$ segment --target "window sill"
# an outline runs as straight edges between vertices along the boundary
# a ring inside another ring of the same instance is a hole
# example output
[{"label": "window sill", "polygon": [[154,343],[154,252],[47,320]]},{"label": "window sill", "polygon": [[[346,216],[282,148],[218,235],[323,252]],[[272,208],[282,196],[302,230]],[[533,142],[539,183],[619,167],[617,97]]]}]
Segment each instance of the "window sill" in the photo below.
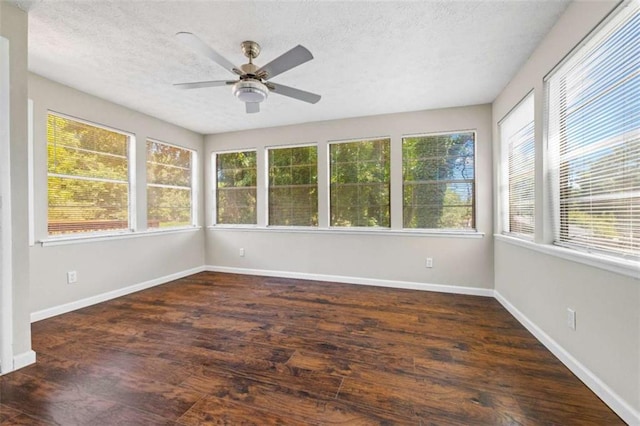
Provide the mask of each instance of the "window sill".
[{"label": "window sill", "polygon": [[254,225],[213,225],[206,228],[210,231],[238,231],[261,232],[297,233],[320,234],[347,235],[373,235],[421,237],[473,238],[482,238],[486,235],[482,232],[472,231],[457,231],[415,230],[404,229],[398,230],[393,229],[371,228],[361,228],[331,227],[327,228],[313,227],[298,227],[268,226],[266,227]]},{"label": "window sill", "polygon": [[640,279],[640,262],[608,256],[589,253],[584,252],[550,244],[540,244],[514,237],[495,233],[494,238],[499,241],[533,250],[542,253],[605,270],[638,279]]},{"label": "window sill", "polygon": [[89,243],[103,241],[108,241],[158,235],[164,235],[177,233],[194,232],[202,229],[202,227],[196,226],[191,227],[158,229],[153,229],[135,232],[131,231],[107,234],[88,234],[73,236],[67,236],[53,237],[41,240],[39,242],[43,247],[63,245],[83,243]]}]

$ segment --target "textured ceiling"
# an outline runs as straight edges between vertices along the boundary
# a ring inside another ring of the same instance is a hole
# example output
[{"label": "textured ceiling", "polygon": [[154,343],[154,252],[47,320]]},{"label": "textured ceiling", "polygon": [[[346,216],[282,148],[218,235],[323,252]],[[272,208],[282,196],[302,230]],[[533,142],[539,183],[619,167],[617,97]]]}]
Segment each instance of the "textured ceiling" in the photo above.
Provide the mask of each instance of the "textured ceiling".
[{"label": "textured ceiling", "polygon": [[[568,1],[503,1],[285,2],[143,1],[21,0],[21,7],[29,7],[29,67],[32,72],[80,90],[204,134],[341,118],[485,103],[492,102],[568,5]],[[175,38],[174,33],[181,31],[193,32],[237,66],[246,62],[239,46],[243,40],[255,40],[262,45],[262,53],[255,63],[262,65],[300,43],[312,52],[315,59],[274,78],[274,82],[321,94],[322,100],[314,105],[275,95],[268,97],[259,114],[246,114],[242,103],[234,98],[229,87],[206,88],[183,91],[172,87],[173,83],[207,80],[233,79],[233,75],[209,60],[194,53]]]}]

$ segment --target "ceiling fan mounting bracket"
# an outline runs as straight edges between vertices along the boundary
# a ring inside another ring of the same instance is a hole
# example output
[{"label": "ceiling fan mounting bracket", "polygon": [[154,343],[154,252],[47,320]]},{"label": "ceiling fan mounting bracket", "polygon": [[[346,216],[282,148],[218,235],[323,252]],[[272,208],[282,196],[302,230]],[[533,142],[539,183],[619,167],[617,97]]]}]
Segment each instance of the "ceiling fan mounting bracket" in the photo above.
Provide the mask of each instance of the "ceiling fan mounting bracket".
[{"label": "ceiling fan mounting bracket", "polygon": [[244,41],[241,43],[241,47],[244,54],[250,61],[250,65],[252,62],[252,60],[258,57],[261,51],[260,45],[256,42],[252,41]]}]

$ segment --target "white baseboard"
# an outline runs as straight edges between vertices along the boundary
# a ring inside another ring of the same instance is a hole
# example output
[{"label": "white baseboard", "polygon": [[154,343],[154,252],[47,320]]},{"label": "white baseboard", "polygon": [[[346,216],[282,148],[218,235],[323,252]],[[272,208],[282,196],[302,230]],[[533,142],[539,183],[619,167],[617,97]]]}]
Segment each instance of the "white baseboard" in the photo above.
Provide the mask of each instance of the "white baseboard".
[{"label": "white baseboard", "polygon": [[36,353],[32,350],[14,356],[13,361],[13,371],[17,370],[32,364],[36,362]]},{"label": "white baseboard", "polygon": [[433,284],[403,281],[398,281],[366,278],[347,276],[343,276],[297,272],[253,269],[209,265],[205,267],[207,271],[238,274],[288,278],[308,280],[334,282],[351,284],[366,285],[384,287],[427,291],[493,297],[494,293],[492,289],[470,287],[451,285]]},{"label": "white baseboard", "polygon": [[593,373],[520,311],[495,289],[494,297],[529,331],[551,352],[603,401],[626,422],[630,425],[640,425],[640,413],[631,406]]},{"label": "white baseboard", "polygon": [[48,318],[79,309],[109,300],[156,286],[200,272],[206,271],[204,266],[198,267],[163,276],[127,287],[96,295],[91,297],[31,313],[31,323],[36,322]]}]

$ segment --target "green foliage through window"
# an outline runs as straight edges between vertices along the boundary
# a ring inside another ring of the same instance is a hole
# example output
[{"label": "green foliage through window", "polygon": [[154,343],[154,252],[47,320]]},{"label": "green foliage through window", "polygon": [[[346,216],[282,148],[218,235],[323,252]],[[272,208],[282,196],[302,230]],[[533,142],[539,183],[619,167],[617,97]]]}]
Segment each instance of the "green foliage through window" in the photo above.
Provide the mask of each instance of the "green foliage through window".
[{"label": "green foliage through window", "polygon": [[317,151],[317,146],[304,146],[306,147],[276,148],[268,150],[269,160],[269,225],[290,226],[317,226],[318,222]]},{"label": "green foliage through window", "polygon": [[128,156],[129,136],[120,133],[80,122],[54,114],[49,113],[47,119],[48,217],[48,233],[52,235],[128,229],[129,225],[129,161]]},{"label": "green foliage through window", "polygon": [[192,225],[192,177],[193,151],[159,142],[146,140],[147,162],[147,224],[149,228],[159,228],[188,226]]},{"label": "green foliage through window", "polygon": [[403,138],[403,228],[446,229],[474,229],[474,194],[475,190],[474,157],[475,133],[471,132],[439,134]]},{"label": "green foliage through window", "polygon": [[390,139],[381,139],[334,143],[330,144],[330,226],[358,227],[390,227]]},{"label": "green foliage through window", "polygon": [[256,151],[242,151],[216,154],[216,173],[217,179],[216,202],[216,224],[257,224],[256,200],[257,192],[256,187],[257,181],[256,158]]}]

